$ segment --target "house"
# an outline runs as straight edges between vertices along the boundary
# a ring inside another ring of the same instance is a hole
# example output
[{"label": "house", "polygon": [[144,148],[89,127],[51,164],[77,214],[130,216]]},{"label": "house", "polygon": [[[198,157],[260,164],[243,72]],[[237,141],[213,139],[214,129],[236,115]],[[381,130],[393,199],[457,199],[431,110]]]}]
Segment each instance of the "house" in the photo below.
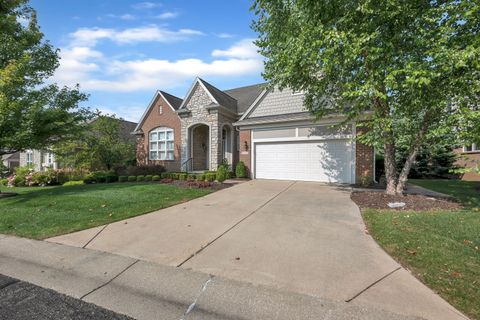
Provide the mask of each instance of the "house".
[{"label": "house", "polygon": [[[459,167],[473,169],[480,165],[480,143],[473,143],[473,144],[454,149],[454,152],[459,156],[455,164]],[[462,180],[471,181],[480,181],[480,174],[473,171],[471,171],[462,175]]]},{"label": "house", "polygon": [[19,164],[20,153],[18,152],[15,153],[2,155],[2,159],[1,159],[4,166],[11,170],[12,170],[20,165]]},{"label": "house", "polygon": [[168,170],[197,171],[216,170],[221,163],[227,162],[233,169],[239,160],[245,163],[252,178],[354,183],[361,178],[374,179],[374,155],[373,148],[351,140],[358,133],[356,123],[351,122],[343,126],[331,127],[345,120],[342,116],[334,115],[315,121],[313,116],[304,108],[304,94],[287,89],[268,89],[265,84],[259,84],[227,90],[221,90],[202,79],[196,78],[183,100],[161,91],[157,92],[147,108],[134,132],[138,142],[137,161],[143,164],[155,163],[164,164]]},{"label": "house", "polygon": [[[55,170],[62,168],[62,164],[57,161],[54,153],[50,150],[41,150],[31,149],[19,153],[19,166],[24,166],[31,165],[35,171],[44,171],[51,168]],[[119,135],[125,138],[134,141],[136,140],[131,136],[131,132],[137,125],[137,123],[120,119],[119,120]],[[93,123],[97,120],[95,119],[90,122],[90,124]]]}]

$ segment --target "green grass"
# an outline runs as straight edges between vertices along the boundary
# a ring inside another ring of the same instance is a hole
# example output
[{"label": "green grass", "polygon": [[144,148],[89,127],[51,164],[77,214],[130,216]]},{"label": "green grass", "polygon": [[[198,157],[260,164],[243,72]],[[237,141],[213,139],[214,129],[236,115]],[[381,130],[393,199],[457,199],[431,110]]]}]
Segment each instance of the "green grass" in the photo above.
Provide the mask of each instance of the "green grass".
[{"label": "green grass", "polygon": [[363,215],[369,231],[388,253],[409,269],[421,280],[457,308],[473,319],[480,319],[480,211],[476,207],[480,206],[480,192],[475,189],[476,183],[462,181],[440,180],[416,180],[412,183],[440,192],[451,195],[460,200],[464,204],[466,209],[457,211],[417,212],[406,212],[368,209],[364,210]]},{"label": "green grass", "polygon": [[173,185],[145,183],[115,183],[108,184],[44,187],[18,188],[8,188],[2,187],[1,191],[11,191],[19,193],[18,196],[0,199],[0,233],[8,234],[37,239],[42,239],[97,226],[139,215],[209,194],[213,190],[207,189],[181,188]]},{"label": "green grass", "polygon": [[435,179],[427,180],[410,179],[409,182],[416,185],[439,192],[447,194],[452,196],[462,202],[465,207],[470,208],[476,207],[480,207],[480,182],[476,181],[448,180]]}]

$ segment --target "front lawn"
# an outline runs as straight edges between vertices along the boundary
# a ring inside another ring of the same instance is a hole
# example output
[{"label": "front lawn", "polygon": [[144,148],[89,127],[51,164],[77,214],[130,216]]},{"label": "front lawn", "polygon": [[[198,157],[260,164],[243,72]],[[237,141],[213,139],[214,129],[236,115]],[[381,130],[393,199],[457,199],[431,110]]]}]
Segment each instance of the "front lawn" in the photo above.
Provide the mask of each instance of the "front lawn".
[{"label": "front lawn", "polygon": [[404,211],[364,209],[363,215],[369,231],[385,250],[403,265],[412,271],[416,276],[450,303],[473,319],[480,319],[480,212],[478,208],[480,204],[480,192],[477,188],[478,183],[461,181],[439,180],[416,180],[409,182],[440,192],[454,196],[464,204],[466,210],[444,211]]},{"label": "front lawn", "polygon": [[142,184],[136,183],[115,183],[113,184],[102,184],[82,185],[65,187],[61,186],[48,187],[12,188],[2,187],[1,191],[13,191],[19,193],[19,196],[0,199],[0,233],[9,234],[38,239],[42,239],[97,226],[139,215],[193,199],[211,193],[211,189],[184,188],[169,184],[149,183]]}]

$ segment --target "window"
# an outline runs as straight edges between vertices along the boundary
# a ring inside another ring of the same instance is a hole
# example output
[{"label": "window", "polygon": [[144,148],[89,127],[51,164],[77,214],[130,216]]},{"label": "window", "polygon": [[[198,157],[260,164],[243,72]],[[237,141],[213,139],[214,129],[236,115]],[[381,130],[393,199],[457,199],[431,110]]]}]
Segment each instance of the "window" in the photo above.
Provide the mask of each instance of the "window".
[{"label": "window", "polygon": [[174,160],[174,133],[173,129],[163,127],[152,130],[150,133],[149,136],[149,156],[150,160]]},{"label": "window", "polygon": [[163,114],[163,107],[161,104],[159,107],[159,114]]},{"label": "window", "polygon": [[463,151],[466,152],[473,152],[480,151],[480,144],[474,143],[469,145],[464,146]]},{"label": "window", "polygon": [[28,165],[32,165],[33,163],[33,151],[31,150],[27,150],[26,153],[26,164]]}]

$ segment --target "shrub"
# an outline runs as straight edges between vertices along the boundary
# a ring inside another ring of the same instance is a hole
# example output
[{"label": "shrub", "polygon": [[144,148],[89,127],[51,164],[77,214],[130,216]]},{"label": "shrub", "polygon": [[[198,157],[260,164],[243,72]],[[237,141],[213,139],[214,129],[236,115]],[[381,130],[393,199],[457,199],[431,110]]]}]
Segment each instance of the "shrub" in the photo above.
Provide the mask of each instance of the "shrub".
[{"label": "shrub", "polygon": [[363,187],[368,187],[372,185],[373,185],[373,180],[371,176],[360,176],[359,179],[358,184]]},{"label": "shrub", "polygon": [[128,176],[119,176],[118,179],[119,182],[127,182],[128,180]]},{"label": "shrub", "polygon": [[82,180],[70,180],[72,181],[68,181],[63,184],[63,186],[70,186],[83,185],[84,183],[84,181]]},{"label": "shrub", "polygon": [[205,176],[205,180],[209,182],[212,182],[216,180],[216,174],[214,173],[208,172],[210,173],[206,173]]},{"label": "shrub", "polygon": [[228,169],[228,167],[222,164],[222,165],[218,167],[217,173],[216,175],[216,179],[221,183],[227,179]]},{"label": "shrub", "polygon": [[86,183],[104,183],[106,182],[108,173],[104,171],[94,171],[90,173],[84,181]]},{"label": "shrub", "polygon": [[110,183],[117,182],[119,177],[116,174],[112,173],[108,173],[105,177],[105,182]]},{"label": "shrub", "polygon": [[165,172],[163,173],[161,173],[160,176],[161,179],[168,178],[170,174],[171,173]]},{"label": "shrub", "polygon": [[146,175],[145,177],[145,181],[152,181],[153,175]]},{"label": "shrub", "polygon": [[7,186],[8,184],[8,180],[7,178],[3,178],[1,179],[0,180],[0,185]]},{"label": "shrub", "polygon": [[188,174],[186,173],[179,173],[178,175],[178,179],[184,181],[186,181],[188,176]]},{"label": "shrub", "polygon": [[161,180],[161,176],[159,175],[153,175],[152,177],[152,181],[160,181]]},{"label": "shrub", "polygon": [[128,182],[136,182],[137,181],[137,177],[135,176],[128,176]]},{"label": "shrub", "polygon": [[89,174],[87,171],[79,170],[65,170],[61,169],[56,171],[56,175],[57,183],[63,185],[65,182],[70,181],[76,181],[83,180],[87,179]]},{"label": "shrub", "polygon": [[36,172],[31,174],[26,177],[26,185],[32,186],[37,185],[44,186],[49,185],[53,185],[58,184],[57,176],[57,172],[51,169],[46,170],[48,171],[40,172]]},{"label": "shrub", "polygon": [[136,177],[136,181],[139,182],[141,182],[145,181],[145,176],[141,175],[140,175]]},{"label": "shrub", "polygon": [[116,167],[114,172],[118,175],[134,176],[138,176],[143,175],[141,176],[150,175],[159,175],[164,172],[165,172],[165,168],[163,166],[159,165],[144,165],[140,166],[124,166]]},{"label": "shrub", "polygon": [[247,172],[246,167],[243,161],[239,161],[236,167],[235,171],[236,177],[241,178],[246,178],[247,176]]},{"label": "shrub", "polygon": [[204,173],[200,174],[198,174],[197,177],[197,179],[195,180],[200,181],[205,181],[206,178]]},{"label": "shrub", "polygon": [[197,176],[194,174],[188,174],[187,180],[189,181],[193,181],[196,180]]}]

